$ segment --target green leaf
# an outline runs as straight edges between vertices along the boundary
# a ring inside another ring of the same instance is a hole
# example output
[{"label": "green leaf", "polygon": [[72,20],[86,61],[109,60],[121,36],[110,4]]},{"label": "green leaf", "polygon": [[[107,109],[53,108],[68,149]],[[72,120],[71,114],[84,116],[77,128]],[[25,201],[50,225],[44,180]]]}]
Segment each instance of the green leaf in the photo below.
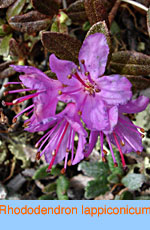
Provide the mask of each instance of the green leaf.
[{"label": "green leaf", "polygon": [[85,197],[88,199],[95,198],[97,196],[105,194],[108,190],[109,192],[109,187],[107,185],[107,179],[105,178],[100,178],[102,179],[98,179],[90,181],[89,181],[85,189]]},{"label": "green leaf", "polygon": [[60,176],[57,180],[57,187],[56,192],[59,200],[68,200],[67,191],[69,187],[69,180],[64,176]]},{"label": "green leaf", "polygon": [[6,13],[7,20],[9,20],[9,18],[14,16],[20,14],[26,2],[26,0],[19,0],[15,1],[15,3],[9,7]]},{"label": "green leaf", "polygon": [[48,176],[48,173],[46,171],[48,167],[48,165],[45,165],[37,169],[35,173],[32,178],[32,179],[36,180],[39,179],[37,180],[42,179]]},{"label": "green leaf", "polygon": [[0,55],[5,56],[3,57],[7,57],[9,53],[9,42],[12,36],[12,34],[5,36],[2,40],[0,44]]},{"label": "green leaf", "polygon": [[111,154],[107,155],[109,156],[107,157],[110,170],[114,176],[115,174],[119,176],[122,176],[124,172],[123,170],[122,163],[121,161],[119,152],[114,149],[114,153],[118,166],[119,167],[115,167],[114,164],[114,162]]},{"label": "green leaf", "polygon": [[123,178],[121,182],[125,185],[123,186],[126,186],[129,190],[133,191],[139,189],[146,180],[146,178],[143,174],[139,174],[131,173],[129,174]]},{"label": "green leaf", "polygon": [[78,0],[69,5],[69,7],[67,9],[67,14],[74,24],[81,24],[88,20],[85,10],[84,4],[84,0]]},{"label": "green leaf", "polygon": [[99,177],[106,176],[107,178],[109,171],[109,169],[108,164],[107,164],[103,162],[87,162],[83,161],[83,162],[79,164],[78,169],[78,170],[82,170],[84,174],[88,176],[97,178]]}]

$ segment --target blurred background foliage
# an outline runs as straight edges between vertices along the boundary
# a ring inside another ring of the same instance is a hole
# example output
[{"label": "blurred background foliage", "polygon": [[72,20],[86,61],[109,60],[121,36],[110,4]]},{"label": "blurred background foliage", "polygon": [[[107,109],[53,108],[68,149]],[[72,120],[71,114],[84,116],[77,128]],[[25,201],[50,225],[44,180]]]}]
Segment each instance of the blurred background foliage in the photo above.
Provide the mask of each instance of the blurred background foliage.
[{"label": "blurred background foliage", "polygon": [[[145,7],[145,9],[117,0],[61,0],[0,0],[0,97],[1,101],[0,108],[0,199],[14,199],[67,200],[94,199],[99,200],[103,199],[108,200],[150,200],[150,109],[149,107],[143,112],[130,117],[134,123],[143,127],[146,131],[143,141],[144,149],[140,156],[135,153],[127,154],[125,158],[128,168],[123,170],[119,154],[114,148],[118,165],[115,169],[107,144],[104,145],[108,153],[106,163],[101,161],[100,152],[100,142],[98,141],[96,147],[89,158],[74,166],[68,167],[65,174],[61,174],[62,165],[60,164],[53,167],[50,174],[46,173],[47,165],[43,157],[40,161],[36,160],[36,150],[34,146],[37,141],[43,133],[41,132],[34,134],[23,131],[23,122],[28,118],[24,115],[18,119],[17,124],[12,124],[12,118],[19,112],[26,107],[29,102],[18,105],[6,107],[2,104],[2,100],[11,101],[17,96],[13,95],[4,96],[5,87],[3,86],[9,81],[17,81],[18,75],[9,65],[13,63],[21,65],[32,65],[42,70],[50,77],[56,79],[55,74],[50,71],[48,62],[49,54],[54,53],[59,57],[77,62],[78,52],[85,37],[96,32],[100,32],[105,34],[110,48],[110,54],[107,69],[107,73],[119,73],[127,76],[133,85],[134,98],[138,95],[143,94],[150,97],[150,30],[150,11],[148,8],[150,4],[150,0],[139,0],[135,1]],[[58,104],[57,112],[61,111],[63,104]]]}]

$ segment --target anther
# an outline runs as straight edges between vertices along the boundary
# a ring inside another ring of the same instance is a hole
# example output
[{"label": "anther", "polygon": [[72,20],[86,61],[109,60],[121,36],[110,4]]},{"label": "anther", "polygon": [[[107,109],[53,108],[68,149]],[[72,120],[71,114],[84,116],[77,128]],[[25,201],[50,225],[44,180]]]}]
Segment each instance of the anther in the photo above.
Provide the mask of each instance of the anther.
[{"label": "anther", "polygon": [[79,72],[81,69],[81,67],[79,65],[78,68]]},{"label": "anther", "polygon": [[103,152],[106,156],[108,152],[105,150],[103,150]]},{"label": "anther", "polygon": [[121,142],[121,146],[125,146],[125,144],[122,140]]},{"label": "anther", "polygon": [[102,160],[105,164],[107,161],[107,160],[103,155]]},{"label": "anther", "polygon": [[69,149],[67,147],[66,152],[69,153]]},{"label": "anther", "polygon": [[40,160],[40,152],[37,152],[36,157],[37,160]]},{"label": "anther", "polygon": [[10,84],[4,84],[4,86],[6,89],[9,85]]},{"label": "anther", "polygon": [[4,96],[8,95],[9,93],[10,92],[6,91],[4,92]]},{"label": "anther", "polygon": [[139,155],[142,153],[139,151],[135,152]]},{"label": "anther", "polygon": [[141,137],[144,138],[145,136],[146,135],[142,134]]},{"label": "anther", "polygon": [[82,111],[78,111],[78,115],[81,116],[82,115]]},{"label": "anther", "polygon": [[52,172],[51,171],[51,169],[47,168],[46,171],[48,173]]},{"label": "anther", "polygon": [[88,76],[89,74],[89,72],[85,72],[85,76]]},{"label": "anther", "polygon": [[72,77],[70,74],[66,77],[69,79],[73,78]]},{"label": "anther", "polygon": [[143,133],[145,133],[145,130],[142,128],[140,128],[140,131]]},{"label": "anther", "polygon": [[118,167],[118,163],[116,161],[114,164],[114,167]]},{"label": "anther", "polygon": [[69,160],[67,164],[69,166],[73,165],[72,164],[71,160]]},{"label": "anther", "polygon": [[17,122],[17,118],[13,118],[12,123],[16,123]]},{"label": "anther", "polygon": [[98,92],[96,93],[100,92],[100,89],[96,88],[98,89],[95,89],[95,92]]},{"label": "anther", "polygon": [[60,89],[58,92],[59,95],[62,95],[62,91]]},{"label": "anther", "polygon": [[36,143],[35,146],[35,148],[38,148],[40,144],[38,143]]},{"label": "anther", "polygon": [[52,156],[55,156],[56,152],[55,150],[53,151],[52,152]]},{"label": "anther", "polygon": [[27,127],[29,125],[31,121],[28,121],[24,123],[23,127]]},{"label": "anther", "polygon": [[85,64],[85,60],[83,58],[81,61],[82,64]]},{"label": "anther", "polygon": [[62,173],[60,174],[65,174],[66,169],[64,168],[62,168],[60,172]]}]

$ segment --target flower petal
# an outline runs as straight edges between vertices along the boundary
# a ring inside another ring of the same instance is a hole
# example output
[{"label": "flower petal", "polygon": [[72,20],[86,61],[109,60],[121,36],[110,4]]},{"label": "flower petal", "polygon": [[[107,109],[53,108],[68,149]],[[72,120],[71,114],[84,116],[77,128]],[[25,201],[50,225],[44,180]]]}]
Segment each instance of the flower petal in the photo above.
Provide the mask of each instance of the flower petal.
[{"label": "flower petal", "polygon": [[84,152],[83,152],[85,144],[86,144],[86,139],[83,135],[79,135],[78,145],[75,157],[72,163],[72,165],[74,165],[81,161],[84,157]]},{"label": "flower petal", "polygon": [[109,120],[109,127],[102,131],[106,134],[105,135],[112,133],[113,130],[116,125],[117,125],[118,121],[118,107],[116,106],[114,106],[110,108],[108,112]]},{"label": "flower petal", "polygon": [[106,129],[109,125],[108,113],[106,107],[106,106],[102,100],[96,95],[95,97],[88,95],[87,94],[87,98],[82,111],[82,118],[85,123],[86,123],[87,128],[91,130],[92,131],[98,131]]},{"label": "flower petal", "polygon": [[73,72],[74,69],[77,69],[77,67],[73,62],[65,60],[61,60],[57,58],[54,54],[51,54],[49,59],[50,67],[53,73],[54,72],[56,74],[59,81],[66,85],[70,85],[73,86],[79,83],[78,82],[75,78],[73,78],[69,79],[68,76],[69,75]]},{"label": "flower petal", "polygon": [[137,98],[137,99],[129,101],[128,103],[124,105],[120,105],[119,107],[119,111],[122,113],[138,113],[146,109],[146,108],[149,103],[149,98],[148,98],[144,96],[141,96]]},{"label": "flower petal", "polygon": [[128,80],[128,79],[119,75],[113,75],[109,76],[104,76],[98,79],[96,82],[100,90],[101,90],[99,94],[102,100],[103,100],[108,104],[115,105],[124,104],[131,99],[132,95],[131,87],[132,87],[131,83]]},{"label": "flower petal", "polygon": [[104,34],[99,33],[95,33],[87,37],[84,41],[79,53],[79,61],[82,68],[82,65],[81,60],[84,60],[87,71],[90,72],[91,77],[93,80],[97,78],[103,74],[104,73],[107,61],[107,58],[109,53],[109,49],[106,38],[104,35]]},{"label": "flower petal", "polygon": [[97,142],[98,136],[99,136],[99,132],[95,131],[92,131],[90,134],[89,143],[86,147],[85,150],[85,154],[84,152],[85,157],[88,157],[90,155],[94,148]]}]

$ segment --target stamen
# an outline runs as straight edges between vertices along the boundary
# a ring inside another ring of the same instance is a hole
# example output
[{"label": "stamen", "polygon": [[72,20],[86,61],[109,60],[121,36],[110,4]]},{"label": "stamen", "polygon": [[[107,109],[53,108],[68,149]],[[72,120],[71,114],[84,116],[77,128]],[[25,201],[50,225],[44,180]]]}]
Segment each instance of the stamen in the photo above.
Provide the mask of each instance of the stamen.
[{"label": "stamen", "polygon": [[55,151],[55,154],[52,159],[47,170],[50,171],[53,164],[56,156],[61,144],[64,137],[66,133],[67,129],[69,125],[68,121],[67,124],[66,124],[63,132],[58,144]]},{"label": "stamen", "polygon": [[9,86],[9,85],[18,84],[23,85],[23,83],[21,82],[7,82],[4,86],[5,88]]},{"label": "stamen", "polygon": [[28,110],[34,107],[34,104],[30,106],[23,110],[19,113],[13,118],[13,122],[14,124],[17,120],[17,118]]},{"label": "stamen", "polygon": [[41,90],[43,91],[38,92],[28,95],[24,96],[14,100],[13,101],[12,103],[15,104],[17,104],[27,100],[35,97],[44,92],[45,92],[45,90]]},{"label": "stamen", "polygon": [[78,111],[78,115],[81,116],[82,115],[82,111]]},{"label": "stamen", "polygon": [[118,141],[115,133],[113,133],[114,138],[117,146],[120,153],[121,158],[122,162],[123,168],[126,168],[125,160],[121,149]]},{"label": "stamen", "polygon": [[9,95],[7,94],[17,93],[30,91],[37,90],[35,89],[19,89],[17,90],[5,91],[4,94]]},{"label": "stamen", "polygon": [[31,122],[32,121],[26,121],[25,123],[24,121],[23,127],[27,127]]},{"label": "stamen", "polygon": [[62,95],[62,91],[60,89],[58,92],[59,95]]},{"label": "stamen", "polygon": [[136,151],[136,152],[139,156],[141,153],[140,151]]},{"label": "stamen", "polygon": [[86,85],[84,81],[82,80],[77,72],[75,72],[73,76],[74,78],[74,75],[77,79],[78,80],[82,83],[81,84],[88,88],[90,88],[90,86]]},{"label": "stamen", "polygon": [[65,174],[66,170],[67,169],[63,168],[61,170],[61,174]]},{"label": "stamen", "polygon": [[40,152],[37,152],[36,157],[37,160],[41,159],[40,158]]},{"label": "stamen", "polygon": [[102,159],[106,157],[104,157],[103,144],[103,134],[104,133],[100,132],[100,138],[101,150],[102,160],[104,160]]},{"label": "stamen", "polygon": [[66,77],[69,79],[73,78],[72,77],[70,74]]},{"label": "stamen", "polygon": [[81,61],[82,64],[85,64],[85,60],[83,58]]}]

